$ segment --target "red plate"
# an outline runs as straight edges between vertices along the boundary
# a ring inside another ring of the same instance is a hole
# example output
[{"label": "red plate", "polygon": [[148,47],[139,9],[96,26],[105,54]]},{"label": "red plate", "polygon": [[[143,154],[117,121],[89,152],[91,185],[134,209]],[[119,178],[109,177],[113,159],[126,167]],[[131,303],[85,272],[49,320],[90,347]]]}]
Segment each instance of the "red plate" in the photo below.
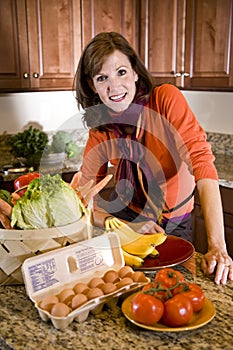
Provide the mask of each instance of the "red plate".
[{"label": "red plate", "polygon": [[180,264],[188,260],[193,254],[195,250],[194,246],[188,241],[182,238],[177,237],[170,235],[168,235],[166,240],[160,245],[155,248],[159,251],[159,255],[157,258],[145,257],[143,266],[135,268],[134,269],[146,271],[159,269],[163,268],[170,267]]}]

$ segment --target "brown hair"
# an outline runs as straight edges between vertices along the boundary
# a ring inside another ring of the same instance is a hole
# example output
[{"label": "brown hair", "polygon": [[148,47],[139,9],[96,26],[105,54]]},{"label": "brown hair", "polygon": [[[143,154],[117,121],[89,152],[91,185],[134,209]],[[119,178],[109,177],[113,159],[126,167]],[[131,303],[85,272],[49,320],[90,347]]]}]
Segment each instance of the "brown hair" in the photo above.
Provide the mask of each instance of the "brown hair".
[{"label": "brown hair", "polygon": [[[148,98],[153,88],[152,77],[134,50],[127,41],[121,34],[114,32],[101,32],[94,37],[85,48],[81,56],[77,69],[74,82],[76,93],[76,98],[79,106],[86,110],[83,117],[83,120],[88,127],[95,127],[100,122],[102,122],[100,113],[96,113],[93,117],[93,107],[89,113],[88,110],[93,106],[100,105],[101,101],[92,89],[92,80],[95,75],[99,73],[106,58],[116,50],[118,50],[127,56],[131,64],[133,70],[137,73],[138,77],[136,95],[143,99]],[[101,108],[97,110],[101,111]]]}]

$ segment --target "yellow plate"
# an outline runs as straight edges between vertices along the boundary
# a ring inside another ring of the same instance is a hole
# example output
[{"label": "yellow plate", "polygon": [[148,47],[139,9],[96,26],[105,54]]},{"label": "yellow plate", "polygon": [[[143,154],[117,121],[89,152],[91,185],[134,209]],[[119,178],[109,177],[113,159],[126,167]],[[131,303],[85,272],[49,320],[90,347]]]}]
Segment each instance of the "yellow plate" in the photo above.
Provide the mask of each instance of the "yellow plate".
[{"label": "yellow plate", "polygon": [[175,327],[169,327],[161,323],[157,323],[153,326],[150,326],[139,323],[134,320],[133,317],[131,310],[131,304],[133,297],[138,293],[134,293],[127,297],[122,304],[122,311],[125,317],[134,324],[142,328],[155,331],[166,332],[176,332],[192,330],[203,326],[210,322],[214,317],[215,315],[215,308],[211,301],[209,299],[205,298],[205,302],[203,307],[201,311],[197,312],[195,312],[191,319],[185,326]]}]

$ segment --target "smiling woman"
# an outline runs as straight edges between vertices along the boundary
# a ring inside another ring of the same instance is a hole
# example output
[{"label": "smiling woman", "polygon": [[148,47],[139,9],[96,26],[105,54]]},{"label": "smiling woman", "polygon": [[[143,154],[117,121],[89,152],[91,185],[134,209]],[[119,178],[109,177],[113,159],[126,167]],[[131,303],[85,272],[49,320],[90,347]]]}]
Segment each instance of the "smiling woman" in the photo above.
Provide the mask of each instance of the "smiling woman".
[{"label": "smiling woman", "polygon": [[152,232],[164,231],[169,234],[192,240],[191,227],[191,213],[193,209],[193,193],[196,185],[204,215],[208,241],[208,251],[202,262],[202,266],[207,275],[216,271],[215,282],[225,284],[228,278],[233,280],[233,263],[227,252],[224,235],[223,215],[218,183],[218,177],[210,145],[206,140],[206,135],[179,89],[170,84],[154,86],[151,76],[133,49],[121,34],[114,32],[104,32],[96,35],[85,48],[78,65],[76,76],[76,96],[79,106],[84,109],[83,120],[90,130],[81,167],[83,185],[91,179],[98,183],[107,175],[109,162],[114,168],[114,187],[108,197],[96,196],[94,204],[94,220],[96,225],[104,226],[106,217],[115,216],[127,222],[130,226],[140,223],[142,232],[146,224]]}]

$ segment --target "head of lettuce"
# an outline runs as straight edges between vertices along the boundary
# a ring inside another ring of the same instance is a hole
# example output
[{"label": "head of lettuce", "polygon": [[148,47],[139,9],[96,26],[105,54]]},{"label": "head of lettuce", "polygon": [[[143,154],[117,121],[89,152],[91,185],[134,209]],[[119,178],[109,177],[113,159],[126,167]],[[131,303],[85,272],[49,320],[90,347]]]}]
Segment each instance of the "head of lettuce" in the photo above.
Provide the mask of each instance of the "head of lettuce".
[{"label": "head of lettuce", "polygon": [[64,226],[79,220],[86,210],[84,206],[74,190],[64,181],[59,174],[53,176],[46,174],[41,177],[34,179],[28,186],[27,190],[23,196],[19,199],[13,208],[12,212],[11,223],[12,227],[15,226],[22,229],[36,229],[47,228],[55,226]]}]

